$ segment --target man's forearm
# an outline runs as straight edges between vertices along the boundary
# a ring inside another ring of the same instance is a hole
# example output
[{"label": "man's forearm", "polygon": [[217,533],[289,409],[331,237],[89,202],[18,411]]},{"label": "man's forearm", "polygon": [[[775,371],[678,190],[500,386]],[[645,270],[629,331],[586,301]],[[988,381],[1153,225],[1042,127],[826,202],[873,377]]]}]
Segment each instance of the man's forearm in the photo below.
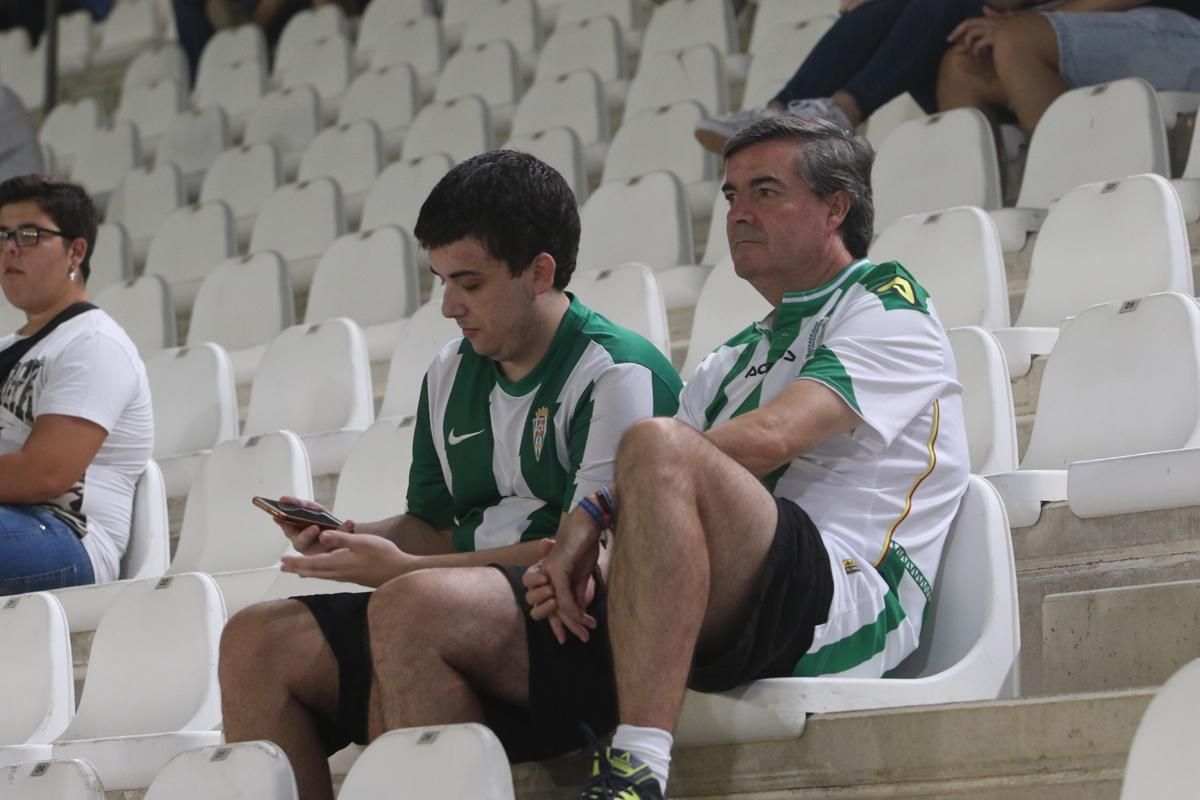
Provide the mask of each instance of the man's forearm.
[{"label": "man's forearm", "polygon": [[365,523],[355,523],[355,533],[374,535],[387,539],[397,545],[402,551],[414,555],[436,555],[454,553],[450,531],[435,529],[423,520],[407,514],[401,514],[383,520]]},{"label": "man's forearm", "polygon": [[58,487],[51,484],[44,470],[39,469],[30,456],[21,450],[0,456],[0,504],[31,504],[45,502],[62,494],[68,487]]},{"label": "man's forearm", "polygon": [[457,552],[426,555],[418,558],[418,569],[457,567],[476,567],[494,564],[510,566],[530,566],[543,557],[548,546],[544,540],[534,540],[496,548],[466,552]]}]

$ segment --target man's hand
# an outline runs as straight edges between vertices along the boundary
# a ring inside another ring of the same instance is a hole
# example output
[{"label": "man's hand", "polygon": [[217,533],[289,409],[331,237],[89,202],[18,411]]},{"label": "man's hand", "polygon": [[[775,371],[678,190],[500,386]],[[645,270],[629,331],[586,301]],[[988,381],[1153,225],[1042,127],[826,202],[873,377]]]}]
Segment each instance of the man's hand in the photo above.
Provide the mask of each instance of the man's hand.
[{"label": "man's hand", "polygon": [[323,530],[311,545],[312,554],[282,557],[281,570],[304,576],[351,582],[366,586],[378,587],[389,580],[417,568],[420,559],[402,551],[392,542],[379,536],[361,535],[339,530]]},{"label": "man's hand", "polygon": [[590,630],[596,627],[596,620],[585,611],[595,592],[594,574],[599,554],[599,533],[593,520],[585,511],[577,508],[565,517],[560,525],[554,546],[546,556],[527,570],[523,580],[527,590],[527,601],[531,606],[531,616],[535,619],[547,619],[557,640],[565,644],[567,631],[586,643],[590,637]]},{"label": "man's hand", "polygon": [[[316,525],[310,525],[302,528],[292,523],[279,518],[274,519],[289,540],[295,550],[303,555],[313,555],[330,551],[320,541],[319,535],[323,529]],[[282,503],[298,506],[314,511],[329,513],[323,506],[315,502],[290,496],[284,496],[278,499]],[[355,523],[351,520],[347,520],[337,530],[351,532],[355,531]]]},{"label": "man's hand", "polygon": [[960,24],[949,34],[948,41],[953,44],[956,51],[983,60],[990,59],[997,31],[1003,23],[1003,19],[1010,13],[997,11],[988,6],[984,6],[984,16],[967,19]]}]

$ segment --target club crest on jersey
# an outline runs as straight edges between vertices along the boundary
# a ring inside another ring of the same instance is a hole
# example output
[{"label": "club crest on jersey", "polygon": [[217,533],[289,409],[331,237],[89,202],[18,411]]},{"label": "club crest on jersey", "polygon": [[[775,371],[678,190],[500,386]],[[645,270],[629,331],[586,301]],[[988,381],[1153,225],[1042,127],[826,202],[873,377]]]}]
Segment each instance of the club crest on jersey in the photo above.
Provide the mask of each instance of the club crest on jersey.
[{"label": "club crest on jersey", "polygon": [[540,461],[540,457],[543,447],[548,425],[548,419],[550,411],[548,407],[544,406],[537,409],[532,422],[533,436],[533,450],[536,461]]}]

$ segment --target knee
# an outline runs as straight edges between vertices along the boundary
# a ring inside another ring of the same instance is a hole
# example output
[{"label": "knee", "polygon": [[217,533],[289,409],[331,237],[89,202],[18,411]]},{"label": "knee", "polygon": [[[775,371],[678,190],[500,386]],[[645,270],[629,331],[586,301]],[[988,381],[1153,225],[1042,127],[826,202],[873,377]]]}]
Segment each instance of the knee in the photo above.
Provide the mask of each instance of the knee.
[{"label": "knee", "polygon": [[946,52],[939,65],[937,84],[937,100],[939,110],[945,111],[962,106],[974,80],[971,76],[972,56],[952,49]]},{"label": "knee", "polygon": [[436,582],[429,579],[440,570],[427,570],[407,574],[389,581],[373,592],[367,607],[368,623],[373,651],[377,642],[411,641],[423,637],[429,626],[436,626],[445,616],[447,610],[439,605],[434,593],[437,589]]},{"label": "knee", "polygon": [[637,422],[629,428],[621,438],[616,459],[618,485],[627,485],[632,481],[639,483],[645,479],[647,473],[661,474],[679,471],[682,461],[681,454],[690,438],[697,435],[695,431],[681,422],[669,417],[654,417]]},{"label": "knee", "polygon": [[998,77],[1003,81],[1012,68],[1033,61],[1057,67],[1057,44],[1053,29],[1049,21],[1042,14],[1022,14],[1009,19],[997,29],[993,45],[993,60]]}]

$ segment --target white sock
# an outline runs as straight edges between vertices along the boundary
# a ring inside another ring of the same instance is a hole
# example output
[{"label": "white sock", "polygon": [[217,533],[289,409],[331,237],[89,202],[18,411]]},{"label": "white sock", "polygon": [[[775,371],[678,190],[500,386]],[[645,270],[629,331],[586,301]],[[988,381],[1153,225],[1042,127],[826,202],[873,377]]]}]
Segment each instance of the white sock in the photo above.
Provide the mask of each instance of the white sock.
[{"label": "white sock", "polygon": [[650,768],[656,778],[665,798],[673,738],[671,733],[662,729],[621,724],[617,728],[612,741],[612,748],[627,751],[635,755]]}]

